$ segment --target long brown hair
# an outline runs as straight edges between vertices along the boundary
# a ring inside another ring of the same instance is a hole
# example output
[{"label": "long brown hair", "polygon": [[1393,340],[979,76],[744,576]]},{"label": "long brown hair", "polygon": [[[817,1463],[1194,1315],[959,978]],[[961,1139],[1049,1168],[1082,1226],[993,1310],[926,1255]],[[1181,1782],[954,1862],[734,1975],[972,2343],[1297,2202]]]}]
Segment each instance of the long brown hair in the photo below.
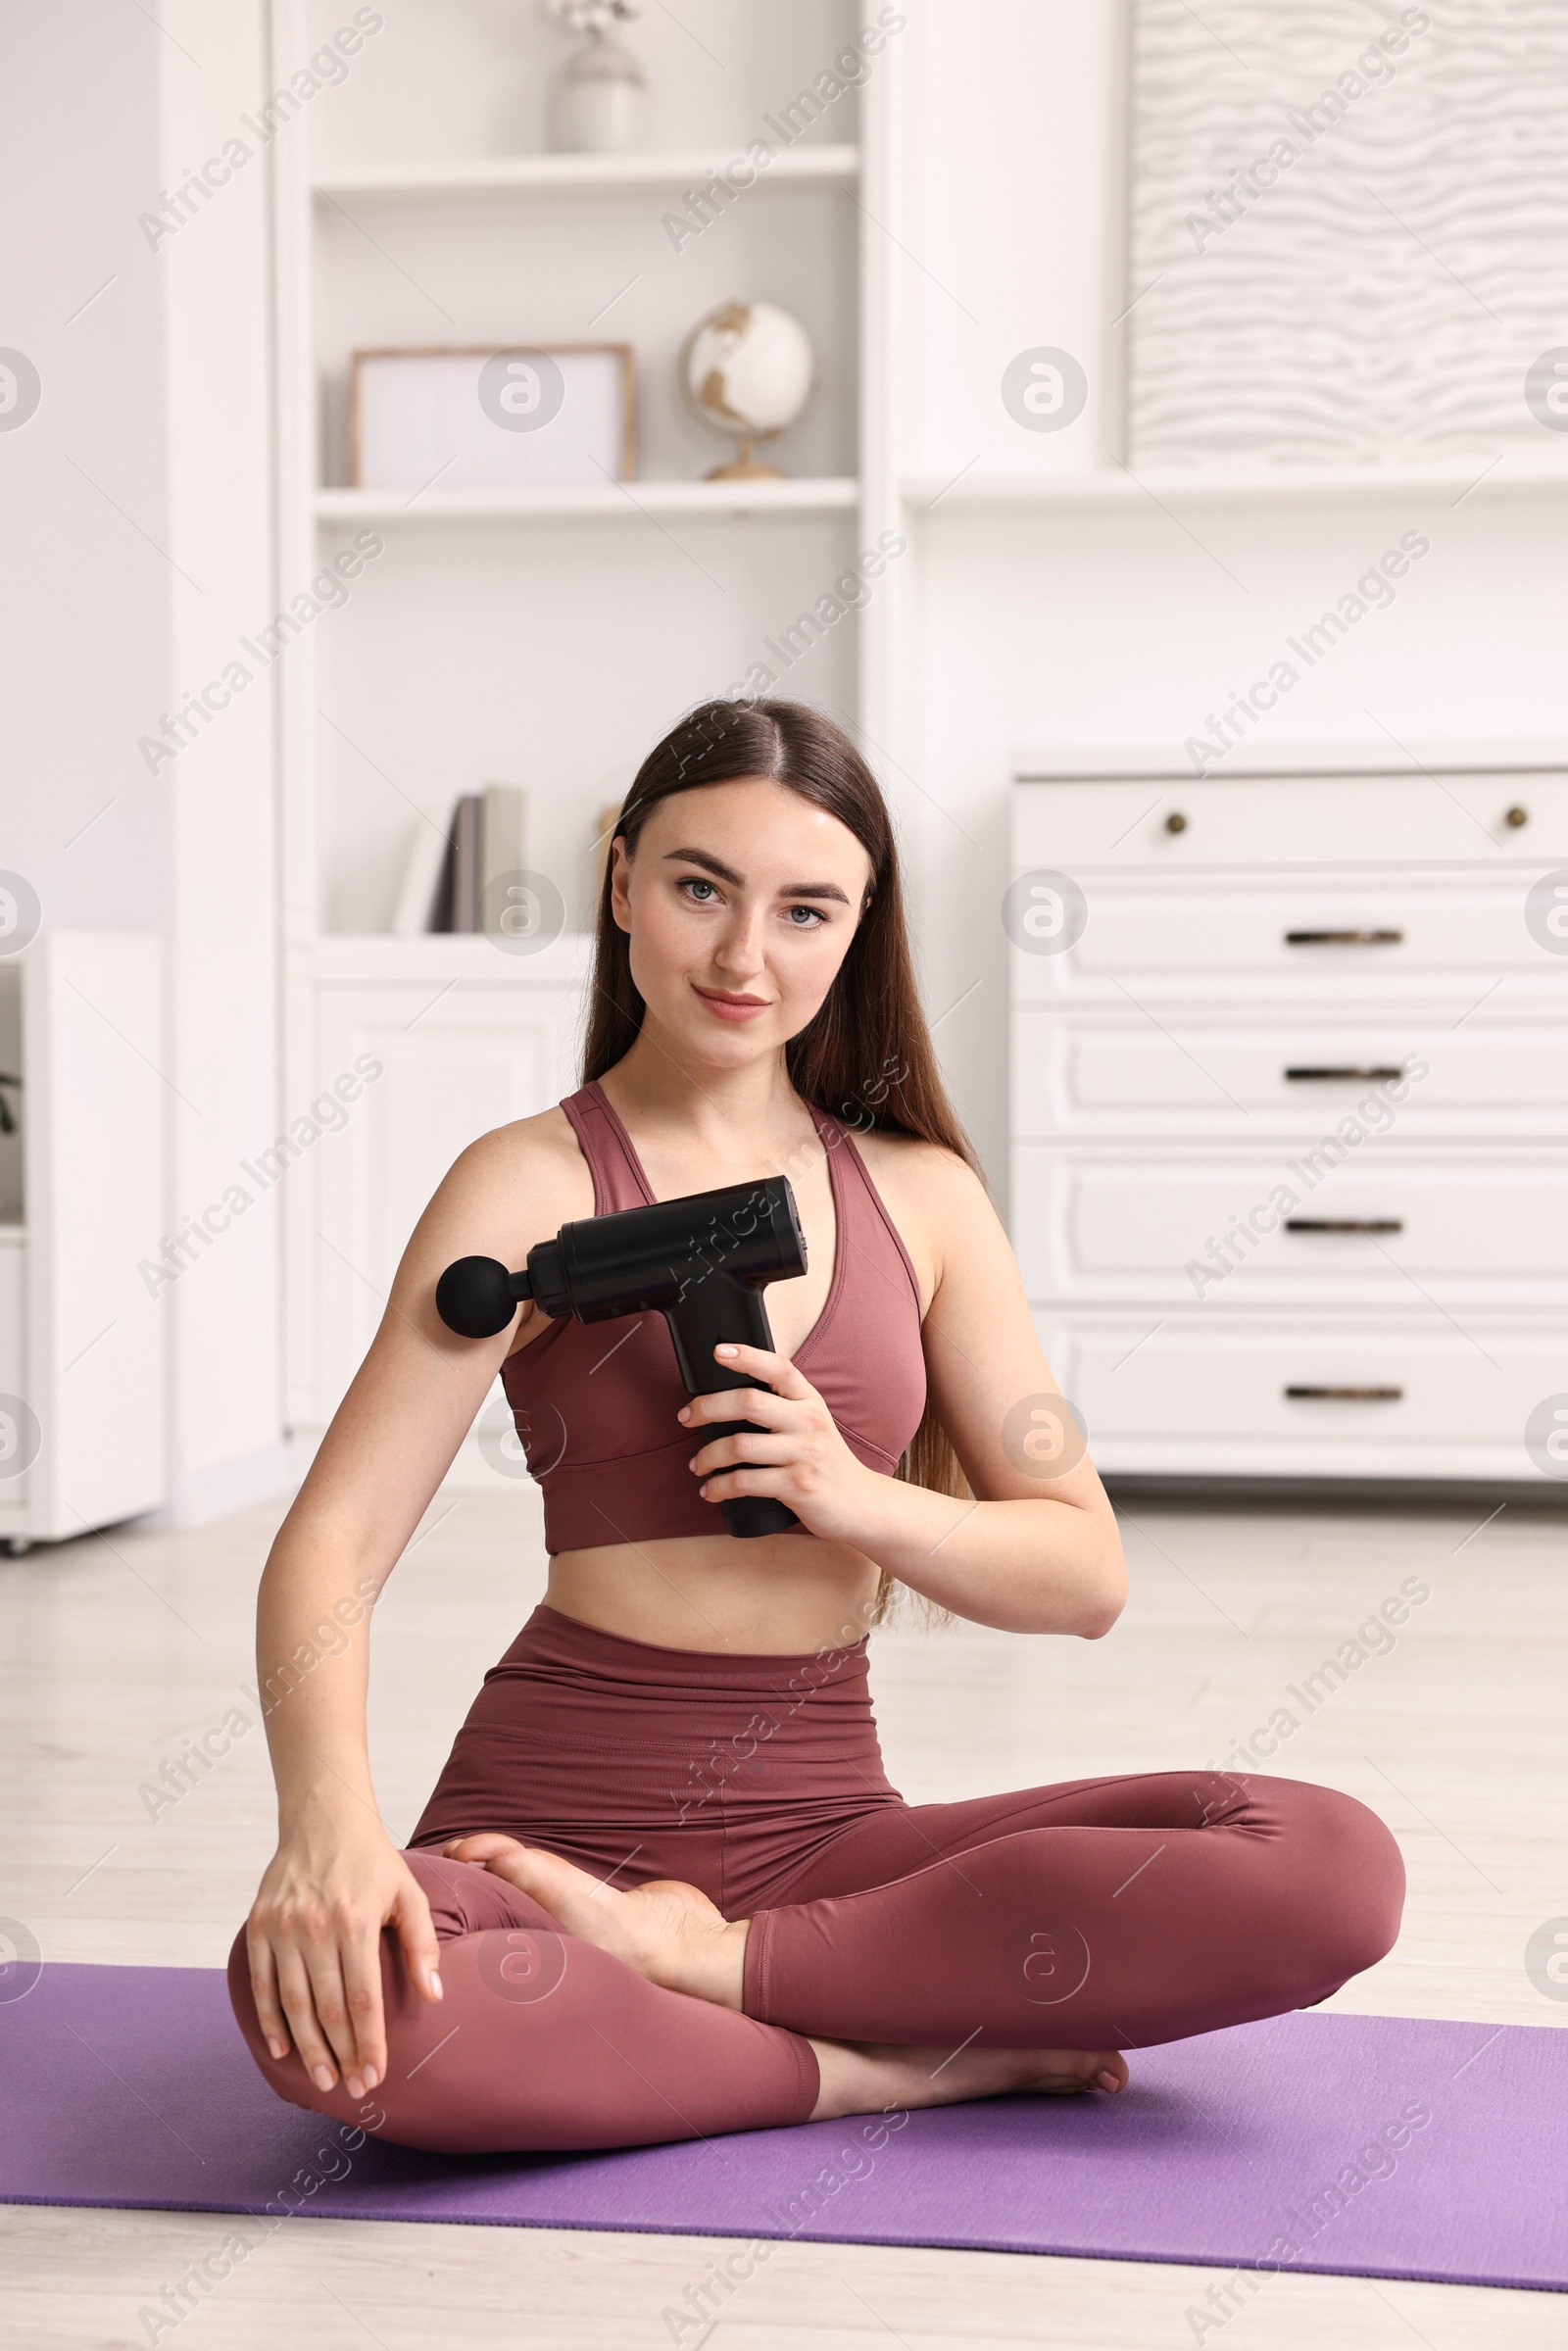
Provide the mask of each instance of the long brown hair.
[{"label": "long brown hair", "polygon": [[[876,778],[846,733],[818,710],[790,699],[706,703],[685,715],[645,759],[612,831],[632,857],[643,826],[658,804],[677,793],[741,779],[765,778],[786,786],[844,824],[866,851],[872,872],[860,920],[832,987],[811,1022],[786,1046],[786,1068],[797,1093],[854,1129],[903,1133],[945,1148],[981,1173],[975,1152],[946,1094],[914,978],[892,821]],[[595,962],[582,1058],[582,1083],[600,1078],[624,1056],[640,1032],[645,1006],[631,974],[629,940],[612,912],[612,857],[607,855],[597,915]],[[946,1433],[929,1405],[898,1470],[902,1478],[940,1493],[967,1497],[969,1490]],[[893,1586],[885,1575],[875,1615],[884,1614]]]}]

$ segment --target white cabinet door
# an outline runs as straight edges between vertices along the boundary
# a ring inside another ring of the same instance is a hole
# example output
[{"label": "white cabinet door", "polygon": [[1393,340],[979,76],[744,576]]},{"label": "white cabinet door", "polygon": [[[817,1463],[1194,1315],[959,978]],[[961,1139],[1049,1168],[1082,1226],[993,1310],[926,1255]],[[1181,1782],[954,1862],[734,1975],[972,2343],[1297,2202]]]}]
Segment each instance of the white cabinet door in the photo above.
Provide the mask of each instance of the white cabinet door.
[{"label": "white cabinet door", "polygon": [[572,1090],[580,989],[543,975],[496,980],[350,982],[323,986],[319,994],[317,1064],[318,1099],[328,1098],[344,1072],[364,1086],[340,1123],[314,1145],[314,1225],[305,1242],[315,1276],[308,1310],[313,1313],[314,1421],[322,1426],[334,1410],[373,1336],[395,1269],[416,1220],[453,1161],[478,1135],[547,1107]]}]

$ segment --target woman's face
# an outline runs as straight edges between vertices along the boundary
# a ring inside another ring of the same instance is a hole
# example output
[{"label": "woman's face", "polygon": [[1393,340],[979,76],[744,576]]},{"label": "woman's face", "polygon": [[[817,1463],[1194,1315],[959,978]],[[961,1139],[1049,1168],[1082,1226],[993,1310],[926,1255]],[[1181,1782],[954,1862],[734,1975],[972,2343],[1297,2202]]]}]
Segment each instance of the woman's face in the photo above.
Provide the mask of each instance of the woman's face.
[{"label": "woman's face", "polygon": [[756,777],[669,795],[652,810],[629,862],[620,838],[613,846],[613,912],[628,935],[632,975],[653,1022],[698,1059],[726,1069],[778,1051],[810,1022],[833,983],[857,927],[872,872],[866,853],[847,826],[782,784]]}]

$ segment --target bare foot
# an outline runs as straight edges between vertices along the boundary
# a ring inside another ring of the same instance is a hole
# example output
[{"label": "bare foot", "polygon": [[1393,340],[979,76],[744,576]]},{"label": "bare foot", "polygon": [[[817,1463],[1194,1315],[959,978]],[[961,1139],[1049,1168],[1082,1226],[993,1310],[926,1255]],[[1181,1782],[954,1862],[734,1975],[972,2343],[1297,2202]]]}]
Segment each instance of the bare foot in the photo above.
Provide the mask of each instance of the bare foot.
[{"label": "bare foot", "polygon": [[657,1984],[740,2011],[749,1921],[730,1922],[694,1886],[675,1881],[657,1881],[625,1891],[615,1890],[567,1861],[497,1833],[481,1833],[453,1840],[441,1849],[448,1859],[481,1864],[523,1891],[555,1917],[565,1932],[615,1956]]},{"label": "bare foot", "polygon": [[1026,2050],[966,2047],[958,2053],[895,2044],[848,2044],[812,2039],[820,2074],[820,2091],[811,2121],[895,2108],[914,2109],[1012,2093],[1069,2095],[1096,2087],[1114,2093],[1125,2086],[1129,2068],[1118,2051]]},{"label": "bare foot", "polygon": [[[453,1840],[442,1848],[446,1858],[482,1865],[517,1887],[557,1919],[564,1931],[609,1952],[659,1985],[739,2011],[742,2005],[743,1971],[749,1921],[728,1922],[705,1894],[680,1881],[657,1881],[622,1892],[568,1862],[499,1833],[480,1833]],[[1065,2096],[1096,2087],[1117,2092],[1127,2082],[1128,2069],[1119,2052],[964,2047],[958,2051],[895,2044],[846,2043],[812,2038],[822,2082],[812,2121],[895,2108],[914,2109],[1018,2092]]]}]

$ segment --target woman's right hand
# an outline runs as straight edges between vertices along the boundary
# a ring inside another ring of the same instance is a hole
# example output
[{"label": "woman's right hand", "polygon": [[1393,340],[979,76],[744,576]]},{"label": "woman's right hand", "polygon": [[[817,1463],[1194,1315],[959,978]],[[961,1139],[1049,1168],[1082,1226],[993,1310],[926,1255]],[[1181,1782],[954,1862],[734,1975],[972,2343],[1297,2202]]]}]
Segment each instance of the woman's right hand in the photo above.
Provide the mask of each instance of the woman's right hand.
[{"label": "woman's right hand", "polygon": [[330,2090],[341,2073],[351,2095],[360,2099],[386,2078],[387,2065],[380,1956],[381,1930],[389,1923],[397,1931],[411,1981],[424,1999],[441,1999],[438,1942],[423,1890],[376,1820],[328,1814],[296,1827],[278,1843],[246,1925],[250,1974],[258,2020],[274,2060],[287,2056],[290,2037],[318,2089]]}]

